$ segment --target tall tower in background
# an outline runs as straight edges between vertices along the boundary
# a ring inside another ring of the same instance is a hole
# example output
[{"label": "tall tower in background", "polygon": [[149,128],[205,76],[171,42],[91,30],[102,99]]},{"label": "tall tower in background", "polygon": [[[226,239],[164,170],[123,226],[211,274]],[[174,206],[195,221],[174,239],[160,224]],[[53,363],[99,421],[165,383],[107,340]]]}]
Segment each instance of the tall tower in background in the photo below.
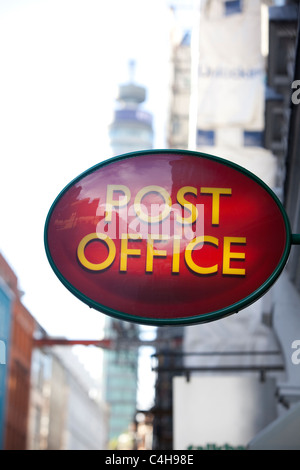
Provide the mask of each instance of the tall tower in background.
[{"label": "tall tower in background", "polygon": [[118,107],[115,112],[114,119],[110,127],[110,133],[111,147],[114,155],[118,155],[129,152],[147,149],[151,149],[153,146],[152,114],[142,109],[141,105],[146,99],[146,89],[134,83],[134,74],[135,64],[132,60],[129,65],[130,69],[130,82],[119,86],[119,92],[117,97]]},{"label": "tall tower in background", "polygon": [[[105,399],[110,407],[109,440],[112,447],[121,435],[128,431],[135,418],[137,402],[138,366],[139,353],[138,346],[133,345],[139,337],[139,326],[131,323],[114,319],[107,317],[105,324],[105,336],[114,339],[117,344],[125,344],[129,346],[124,350],[104,351],[104,375],[106,383],[105,392]],[[151,149],[153,145],[152,115],[148,112],[143,110],[141,106],[146,99],[146,89],[133,83],[135,64],[132,60],[129,65],[130,79],[127,84],[120,85],[117,99],[118,105],[114,115],[114,119],[109,129],[112,152],[114,156],[141,150]]]}]

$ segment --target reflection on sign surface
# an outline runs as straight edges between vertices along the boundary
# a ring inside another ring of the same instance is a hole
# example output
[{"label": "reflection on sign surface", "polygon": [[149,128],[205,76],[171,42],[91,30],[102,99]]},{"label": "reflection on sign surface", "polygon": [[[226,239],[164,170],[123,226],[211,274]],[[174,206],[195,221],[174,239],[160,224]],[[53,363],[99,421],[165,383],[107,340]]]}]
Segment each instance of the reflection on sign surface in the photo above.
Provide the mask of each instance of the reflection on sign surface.
[{"label": "reflection on sign surface", "polygon": [[71,292],[93,308],[122,319],[149,324],[185,324],[214,320],[245,307],[262,295],[276,279],[283,268],[289,253],[290,237],[289,227],[283,208],[272,192],[257,178],[245,170],[223,159],[194,152],[168,150],[139,152],[121,156],[104,162],[90,169],[67,186],[57,198],[48,215],[45,230],[45,242],[48,258],[57,276]]}]

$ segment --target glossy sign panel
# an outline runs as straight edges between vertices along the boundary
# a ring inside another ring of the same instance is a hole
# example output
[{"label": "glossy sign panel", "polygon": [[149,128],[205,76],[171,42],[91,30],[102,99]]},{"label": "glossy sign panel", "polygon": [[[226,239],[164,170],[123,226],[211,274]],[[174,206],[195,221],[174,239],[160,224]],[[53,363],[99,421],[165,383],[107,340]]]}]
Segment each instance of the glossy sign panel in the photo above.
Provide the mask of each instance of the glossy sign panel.
[{"label": "glossy sign panel", "polygon": [[45,227],[45,240],[46,252],[51,265],[59,279],[71,292],[88,305],[102,312],[124,320],[153,325],[176,324],[190,324],[215,320],[244,308],[265,293],[282,271],[289,253],[291,241],[290,228],[284,211],[278,199],[262,181],[242,168],[218,157],[187,151],[157,150],[128,154],[108,160],[88,170],[69,184],[56,199],[49,212]]}]

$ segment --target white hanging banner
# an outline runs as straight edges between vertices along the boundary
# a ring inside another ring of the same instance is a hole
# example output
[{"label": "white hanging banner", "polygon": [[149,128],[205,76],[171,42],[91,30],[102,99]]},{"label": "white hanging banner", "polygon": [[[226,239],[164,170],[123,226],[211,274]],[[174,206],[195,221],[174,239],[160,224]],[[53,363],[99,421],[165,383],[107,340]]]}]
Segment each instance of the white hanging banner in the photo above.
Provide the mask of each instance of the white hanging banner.
[{"label": "white hanging banner", "polygon": [[216,129],[220,127],[235,127],[255,131],[263,130],[264,122],[263,116],[264,112],[264,70],[261,49],[261,0],[235,0],[231,1],[219,0],[202,0],[201,5],[199,36],[198,101],[198,129]]}]

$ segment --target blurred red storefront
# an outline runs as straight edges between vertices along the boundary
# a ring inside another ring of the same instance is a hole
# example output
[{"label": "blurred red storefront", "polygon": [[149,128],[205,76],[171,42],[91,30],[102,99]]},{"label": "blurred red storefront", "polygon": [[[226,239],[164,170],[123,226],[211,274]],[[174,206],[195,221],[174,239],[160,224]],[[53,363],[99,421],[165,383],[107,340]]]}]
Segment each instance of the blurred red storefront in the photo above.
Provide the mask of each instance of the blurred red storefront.
[{"label": "blurred red storefront", "polygon": [[4,449],[7,450],[25,450],[27,445],[27,437],[30,387],[31,362],[33,339],[36,323],[32,316],[22,303],[21,298],[22,294],[18,287],[18,280],[15,274],[1,254],[0,255],[0,275],[10,288],[14,295],[12,311],[10,344],[8,346],[8,373],[6,407]]}]

